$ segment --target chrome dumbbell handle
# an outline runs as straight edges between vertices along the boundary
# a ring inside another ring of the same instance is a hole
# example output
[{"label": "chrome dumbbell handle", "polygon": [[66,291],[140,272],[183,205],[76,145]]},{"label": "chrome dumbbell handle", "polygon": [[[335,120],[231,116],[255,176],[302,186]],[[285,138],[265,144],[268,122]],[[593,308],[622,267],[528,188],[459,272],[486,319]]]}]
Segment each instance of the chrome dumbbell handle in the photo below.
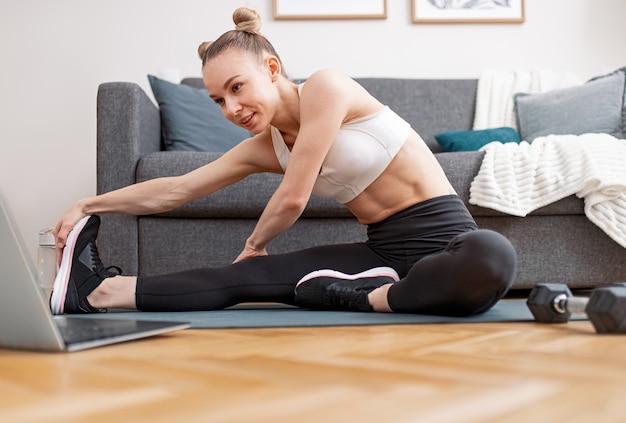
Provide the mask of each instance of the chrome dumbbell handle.
[{"label": "chrome dumbbell handle", "polygon": [[556,311],[560,313],[564,313],[568,312],[574,314],[584,314],[588,303],[589,299],[585,297],[578,297],[568,296],[565,294],[559,294],[554,298],[553,302],[553,306]]}]

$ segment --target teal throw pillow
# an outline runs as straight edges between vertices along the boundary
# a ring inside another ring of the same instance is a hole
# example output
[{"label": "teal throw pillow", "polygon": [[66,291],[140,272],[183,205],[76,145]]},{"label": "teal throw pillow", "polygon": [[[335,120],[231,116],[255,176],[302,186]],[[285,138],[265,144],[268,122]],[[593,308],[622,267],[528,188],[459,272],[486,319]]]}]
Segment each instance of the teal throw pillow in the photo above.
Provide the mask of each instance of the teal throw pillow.
[{"label": "teal throw pillow", "polygon": [[626,138],[626,68],[621,68],[609,74],[594,78],[583,85],[550,91],[543,93],[530,95],[526,94],[516,94],[515,99],[517,125],[522,139],[531,142],[536,138],[541,136],[570,134],[577,135],[588,133],[606,133],[621,139]]},{"label": "teal throw pillow", "polygon": [[476,151],[488,143],[496,141],[504,143],[511,142],[520,143],[520,138],[516,130],[510,127],[500,127],[481,130],[467,131],[452,131],[435,134],[435,139],[446,152],[472,151]]},{"label": "teal throw pillow", "polygon": [[167,151],[199,151],[222,152],[227,151],[243,140],[250,137],[250,133],[242,128],[238,127],[224,117],[219,106],[212,100],[206,90],[179,84],[174,84],[151,75],[147,75],[155,98],[159,106],[164,143]]}]

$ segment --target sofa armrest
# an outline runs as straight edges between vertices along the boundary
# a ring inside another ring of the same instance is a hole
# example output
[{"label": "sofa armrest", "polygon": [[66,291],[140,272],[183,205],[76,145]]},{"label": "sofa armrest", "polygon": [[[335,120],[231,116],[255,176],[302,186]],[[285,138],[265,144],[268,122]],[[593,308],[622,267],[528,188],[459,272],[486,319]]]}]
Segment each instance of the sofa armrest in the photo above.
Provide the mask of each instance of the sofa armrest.
[{"label": "sofa armrest", "polygon": [[[147,154],[161,150],[161,127],[159,111],[146,94],[137,84],[116,82],[101,84],[98,89],[97,104],[97,193],[102,194],[135,183],[135,172],[140,159]],[[102,217],[101,228],[98,241],[100,253],[105,264],[120,266],[124,270],[124,274],[136,274],[138,269],[138,218],[134,216],[106,215]]]},{"label": "sofa armrest", "polygon": [[135,182],[135,171],[140,158],[148,154],[161,150],[161,127],[159,111],[146,94],[136,83],[104,83],[99,86],[97,101],[97,159],[98,175],[97,188],[99,194],[123,187]]}]

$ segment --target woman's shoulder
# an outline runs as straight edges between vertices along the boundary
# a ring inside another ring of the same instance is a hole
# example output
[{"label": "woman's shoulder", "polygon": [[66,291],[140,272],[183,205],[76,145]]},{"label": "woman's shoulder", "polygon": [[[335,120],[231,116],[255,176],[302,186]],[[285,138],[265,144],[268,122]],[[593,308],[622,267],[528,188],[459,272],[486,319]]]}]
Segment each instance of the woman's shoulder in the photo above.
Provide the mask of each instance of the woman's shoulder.
[{"label": "woman's shoulder", "polygon": [[371,97],[367,91],[357,82],[352,78],[336,70],[326,69],[313,73],[305,82],[301,92],[301,100],[305,101],[319,101],[326,102],[331,99],[336,102],[342,102],[349,110],[365,101],[366,103]]},{"label": "woman's shoulder", "polygon": [[[382,105],[356,81],[350,77],[338,71],[329,69],[318,71],[311,75],[305,82],[301,92],[301,105],[305,105],[313,104],[325,109],[329,107],[329,101],[333,101],[333,107],[330,109],[338,110],[343,113],[342,122],[345,122],[368,115],[379,109]],[[318,108],[315,112],[319,112]]]},{"label": "woman's shoulder", "polygon": [[339,80],[352,79],[343,73],[337,70],[333,69],[320,69],[315,72],[308,77],[307,82],[312,80],[331,81]]},{"label": "woman's shoulder", "polygon": [[340,92],[351,89],[356,85],[359,85],[353,79],[337,70],[329,69],[325,69],[317,71],[311,75],[306,80],[304,84],[303,91],[308,88],[308,91],[313,92],[320,92],[320,90],[326,92],[330,91],[335,92]]}]

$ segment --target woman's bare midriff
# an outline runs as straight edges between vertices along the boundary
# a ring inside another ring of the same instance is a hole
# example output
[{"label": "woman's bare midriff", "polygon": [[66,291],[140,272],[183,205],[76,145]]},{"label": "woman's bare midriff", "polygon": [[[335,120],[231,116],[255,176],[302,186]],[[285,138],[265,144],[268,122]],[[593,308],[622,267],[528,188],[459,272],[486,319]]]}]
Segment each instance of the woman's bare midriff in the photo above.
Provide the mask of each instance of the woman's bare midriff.
[{"label": "woman's bare midriff", "polygon": [[446,195],[456,194],[439,163],[418,134],[411,130],[410,135],[403,147],[382,174],[362,193],[346,205],[362,224],[370,224],[382,221],[388,217],[411,206],[430,199]]}]

